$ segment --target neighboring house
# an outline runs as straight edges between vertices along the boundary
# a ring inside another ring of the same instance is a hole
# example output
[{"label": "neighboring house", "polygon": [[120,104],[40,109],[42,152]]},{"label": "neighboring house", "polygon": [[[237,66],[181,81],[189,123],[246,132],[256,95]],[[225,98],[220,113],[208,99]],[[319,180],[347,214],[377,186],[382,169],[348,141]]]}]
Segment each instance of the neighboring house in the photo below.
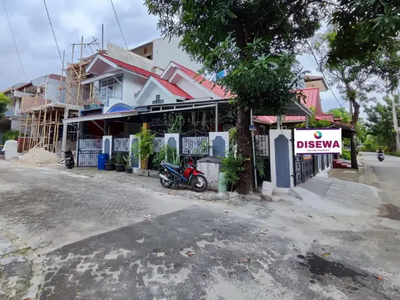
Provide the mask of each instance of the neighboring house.
[{"label": "neighboring house", "polygon": [[93,84],[98,87],[98,101],[104,105],[103,113],[110,112],[115,105],[119,106],[124,105],[132,110],[136,107],[158,104],[178,103],[187,100],[210,100],[223,99],[229,97],[221,87],[200,76],[194,71],[175,62],[170,62],[164,71],[160,74],[155,73],[144,69],[121,61],[104,54],[97,54],[86,68],[86,70],[92,77],[82,82],[84,85],[89,84]]},{"label": "neighboring house", "polygon": [[[11,103],[6,113],[4,120],[0,120],[0,136],[2,136],[7,130],[20,130],[20,126],[21,112],[32,107],[54,102],[63,102],[65,99],[65,92],[63,89],[60,95],[60,81],[61,85],[65,84],[65,78],[55,74],[50,74],[36,78],[28,83],[14,85],[14,86],[2,92],[10,99]],[[0,138],[1,143],[1,137]]]},{"label": "neighboring house", "polygon": [[170,38],[159,38],[130,50],[132,52],[141,56],[145,57],[153,62],[155,67],[159,67],[164,71],[172,60],[177,63],[185,66],[190,69],[197,71],[203,66],[193,61],[187,53],[179,48],[179,44],[182,38],[175,37]]}]

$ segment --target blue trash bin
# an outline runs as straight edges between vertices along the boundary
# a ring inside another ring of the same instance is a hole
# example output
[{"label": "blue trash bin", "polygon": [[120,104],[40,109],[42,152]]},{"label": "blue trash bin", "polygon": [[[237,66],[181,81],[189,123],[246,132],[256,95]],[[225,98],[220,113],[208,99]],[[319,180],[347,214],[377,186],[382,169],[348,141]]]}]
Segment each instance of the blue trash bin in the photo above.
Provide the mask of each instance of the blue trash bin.
[{"label": "blue trash bin", "polygon": [[106,170],[106,163],[109,159],[109,156],[106,152],[105,154],[98,154],[98,170]]}]

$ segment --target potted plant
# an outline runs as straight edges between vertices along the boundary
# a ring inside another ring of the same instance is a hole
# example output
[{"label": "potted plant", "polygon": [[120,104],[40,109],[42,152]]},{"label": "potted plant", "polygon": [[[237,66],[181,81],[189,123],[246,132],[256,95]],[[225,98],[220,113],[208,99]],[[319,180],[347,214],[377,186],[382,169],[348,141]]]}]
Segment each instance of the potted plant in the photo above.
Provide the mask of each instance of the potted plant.
[{"label": "potted plant", "polygon": [[132,157],[130,155],[126,155],[124,156],[125,164],[125,169],[126,173],[132,173]]},{"label": "potted plant", "polygon": [[152,135],[150,130],[145,128],[146,127],[142,127],[141,132],[139,132],[136,136],[139,140],[138,144],[139,156],[141,160],[141,167],[146,170],[148,167],[148,159],[151,154],[153,154],[153,146],[154,148],[153,141],[155,136],[153,133]]},{"label": "potted plant", "polygon": [[125,170],[125,164],[124,153],[120,152],[118,154],[117,152],[115,163],[116,171],[119,172],[124,172]]},{"label": "potted plant", "polygon": [[109,171],[115,170],[115,168],[114,157],[111,157],[106,163],[106,170]]}]

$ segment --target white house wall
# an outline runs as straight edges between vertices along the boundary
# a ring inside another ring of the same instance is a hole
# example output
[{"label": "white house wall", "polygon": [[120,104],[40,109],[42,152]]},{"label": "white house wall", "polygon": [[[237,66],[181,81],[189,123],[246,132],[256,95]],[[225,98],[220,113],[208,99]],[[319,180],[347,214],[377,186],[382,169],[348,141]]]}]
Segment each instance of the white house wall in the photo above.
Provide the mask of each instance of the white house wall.
[{"label": "white house wall", "polygon": [[176,37],[172,37],[171,40],[168,38],[163,38],[157,39],[153,41],[153,57],[154,65],[165,69],[171,61],[173,61],[195,71],[197,71],[203,66],[193,61],[187,53],[183,51],[179,48],[179,44],[181,39]]},{"label": "white house wall", "polygon": [[124,72],[123,77],[123,97],[122,102],[128,105],[132,106],[136,106],[136,103],[135,94],[139,92],[146,82],[146,78],[140,78],[136,75],[126,72]]},{"label": "white house wall", "polygon": [[146,92],[144,93],[140,99],[136,99],[138,100],[137,105],[153,105],[152,101],[156,100],[156,96],[159,95],[161,100],[164,100],[164,104],[171,103],[175,103],[176,101],[177,96],[172,96],[166,92],[154,83],[150,83],[148,87]]}]

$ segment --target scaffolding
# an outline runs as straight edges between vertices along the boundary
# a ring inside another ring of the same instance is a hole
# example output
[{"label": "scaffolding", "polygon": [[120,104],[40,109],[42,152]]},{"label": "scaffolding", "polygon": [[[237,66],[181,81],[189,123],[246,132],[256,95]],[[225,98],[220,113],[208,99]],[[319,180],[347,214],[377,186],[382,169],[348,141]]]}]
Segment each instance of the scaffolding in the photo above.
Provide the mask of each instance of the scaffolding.
[{"label": "scaffolding", "polygon": [[[68,118],[77,117],[78,115],[79,107],[66,104],[51,104],[53,103],[32,108],[23,113],[24,118],[22,118],[20,124],[21,128],[20,133],[24,136],[20,137],[21,151],[28,151],[33,148],[39,147],[51,152],[59,154],[61,150],[61,138],[64,128],[62,120]],[[75,142],[77,133],[72,127],[70,127],[71,131],[66,133],[70,142]]]}]

